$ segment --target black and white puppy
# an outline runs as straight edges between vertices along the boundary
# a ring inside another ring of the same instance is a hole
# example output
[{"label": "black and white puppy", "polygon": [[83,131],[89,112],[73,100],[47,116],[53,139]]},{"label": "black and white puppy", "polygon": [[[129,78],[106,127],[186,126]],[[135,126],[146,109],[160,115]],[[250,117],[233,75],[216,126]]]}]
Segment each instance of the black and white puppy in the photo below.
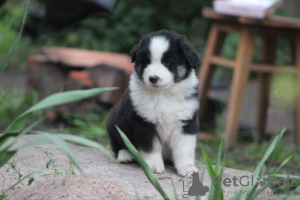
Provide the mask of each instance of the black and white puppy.
[{"label": "black and white puppy", "polygon": [[192,171],[198,171],[194,164],[196,141],[196,134],[198,130],[198,121],[197,116],[199,103],[198,102],[198,80],[195,74],[195,69],[199,63],[199,59],[197,55],[193,50],[185,37],[174,32],[163,30],[143,36],[139,43],[133,47],[131,52],[132,56],[132,62],[135,62],[135,69],[131,76],[129,87],[120,101],[111,111],[107,120],[107,128],[111,141],[112,148],[119,162],[127,163],[133,160],[133,156],[130,154],[116,129],[116,125],[123,131],[134,145],[139,151],[154,173],[161,173],[165,170],[163,158],[164,157],[173,161],[179,175],[183,176]]}]

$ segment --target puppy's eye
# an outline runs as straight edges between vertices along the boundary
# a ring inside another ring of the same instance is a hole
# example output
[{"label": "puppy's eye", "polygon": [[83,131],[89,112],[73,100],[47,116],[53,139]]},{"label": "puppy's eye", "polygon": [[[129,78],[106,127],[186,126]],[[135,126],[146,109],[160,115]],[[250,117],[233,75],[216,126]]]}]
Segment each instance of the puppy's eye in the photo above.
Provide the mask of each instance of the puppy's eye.
[{"label": "puppy's eye", "polygon": [[169,60],[165,60],[164,59],[163,64],[168,66],[169,64],[170,66],[170,61]]}]

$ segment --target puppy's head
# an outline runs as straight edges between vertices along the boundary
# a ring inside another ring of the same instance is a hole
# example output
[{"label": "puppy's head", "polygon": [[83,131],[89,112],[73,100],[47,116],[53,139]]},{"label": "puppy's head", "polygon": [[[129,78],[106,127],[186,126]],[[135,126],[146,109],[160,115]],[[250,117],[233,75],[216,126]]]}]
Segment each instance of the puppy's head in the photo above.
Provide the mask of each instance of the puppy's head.
[{"label": "puppy's head", "polygon": [[132,62],[135,62],[135,69],[136,73],[140,80],[144,82],[147,87],[154,88],[165,88],[177,83],[187,78],[191,71],[197,67],[199,63],[199,58],[193,50],[188,42],[185,37],[176,33],[164,30],[143,36],[139,43],[132,48],[131,52],[132,58]]}]

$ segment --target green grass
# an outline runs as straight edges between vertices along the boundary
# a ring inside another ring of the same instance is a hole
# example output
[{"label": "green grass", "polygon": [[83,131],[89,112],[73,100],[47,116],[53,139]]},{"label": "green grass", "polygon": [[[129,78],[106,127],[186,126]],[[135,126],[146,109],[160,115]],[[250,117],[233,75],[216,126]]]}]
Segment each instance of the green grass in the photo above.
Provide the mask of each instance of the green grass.
[{"label": "green grass", "polygon": [[[260,159],[256,164],[255,162],[255,168],[253,174],[254,177],[262,176],[268,180],[267,174],[276,177],[286,177],[288,174],[278,174],[279,170],[291,160],[291,157],[285,158],[277,168],[274,175],[270,170],[274,160],[276,160],[277,148],[280,142],[285,131],[285,128],[275,137],[271,144],[268,145],[266,151],[263,151],[263,154]],[[151,183],[157,190],[161,194],[164,199],[169,199],[169,198],[150,169],[149,167],[135,147],[132,144],[123,132],[117,127],[118,130],[126,146],[138,163]],[[219,146],[217,155],[213,157],[216,158],[215,165],[214,167],[210,158],[206,152],[204,147],[200,143],[200,146],[205,164],[206,164],[209,175],[212,181],[214,176],[223,176],[223,169],[225,165],[225,157],[227,156],[222,157],[223,141]],[[243,199],[248,200],[253,200],[263,192],[268,186],[268,183],[261,187],[258,187],[259,182],[255,180],[253,181],[254,186],[251,184],[245,188],[241,188],[240,191],[232,198],[235,200]],[[223,200],[223,191],[222,186],[223,185],[219,184],[216,186],[211,185],[208,200]],[[299,176],[292,175],[290,176],[299,179]],[[201,179],[203,179],[203,175],[201,175]],[[267,163],[268,159],[271,162]],[[199,196],[197,199],[201,199]]]},{"label": "green grass", "polygon": [[[1,117],[0,123],[0,127],[5,127],[9,125],[15,118],[18,114],[19,114],[24,110],[28,109],[31,105],[33,105],[38,102],[38,98],[36,92],[34,91],[26,91],[15,88],[8,90],[4,90],[0,88],[0,119]],[[41,116],[41,112],[36,112],[33,116],[32,115],[33,119],[37,119]]]},{"label": "green grass", "polygon": [[107,133],[105,124],[107,113],[106,111],[102,111],[101,113],[90,113],[84,114],[78,115],[80,114],[74,114],[67,116],[65,116],[65,120],[67,121],[68,125],[65,127],[61,129],[55,130],[58,131],[62,131],[62,132],[76,135],[101,143],[102,145],[106,145],[106,148],[110,148],[109,143],[109,138]]},{"label": "green grass", "polygon": [[[256,165],[260,160],[264,153],[267,149],[269,145],[267,141],[260,144],[253,142],[251,143],[247,143],[239,146],[233,150],[227,152],[227,158],[225,162],[225,167],[233,168],[238,169],[252,171],[255,169]],[[269,171],[274,172],[285,159],[292,155],[290,162],[283,168],[281,170],[282,173],[288,173],[292,174],[299,175],[300,167],[299,165],[295,165],[295,163],[300,163],[300,147],[293,146],[282,143],[280,143],[275,151],[275,158],[273,163],[273,167]],[[216,140],[214,141],[203,141],[202,144],[206,151],[209,157],[216,157],[219,144],[220,144],[220,140]],[[203,162],[204,160],[202,156],[200,147],[197,145],[196,155],[198,160]],[[211,162],[216,163],[216,159]],[[271,162],[271,160],[267,160],[267,163]]]}]

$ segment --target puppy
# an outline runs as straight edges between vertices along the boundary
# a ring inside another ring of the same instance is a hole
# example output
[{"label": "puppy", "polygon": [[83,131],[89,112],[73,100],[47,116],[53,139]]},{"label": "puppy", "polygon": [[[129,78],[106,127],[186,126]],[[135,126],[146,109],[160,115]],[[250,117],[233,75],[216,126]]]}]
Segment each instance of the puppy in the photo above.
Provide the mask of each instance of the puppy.
[{"label": "puppy", "polygon": [[119,103],[112,108],[107,120],[107,130],[110,137],[112,148],[119,162],[124,163],[132,161],[134,159],[127,149],[115,127],[117,125],[127,136],[134,146],[138,149],[142,156],[154,173],[161,173],[165,170],[163,158],[173,161],[179,175],[183,176],[192,171],[198,171],[194,164],[196,141],[196,134],[198,130],[198,121],[197,116],[199,104],[198,101],[198,80],[195,74],[195,69],[199,63],[199,59],[184,36],[165,30],[148,34],[143,36],[138,44],[134,46],[131,52],[132,60],[135,64],[134,72],[131,74],[129,86]]}]

